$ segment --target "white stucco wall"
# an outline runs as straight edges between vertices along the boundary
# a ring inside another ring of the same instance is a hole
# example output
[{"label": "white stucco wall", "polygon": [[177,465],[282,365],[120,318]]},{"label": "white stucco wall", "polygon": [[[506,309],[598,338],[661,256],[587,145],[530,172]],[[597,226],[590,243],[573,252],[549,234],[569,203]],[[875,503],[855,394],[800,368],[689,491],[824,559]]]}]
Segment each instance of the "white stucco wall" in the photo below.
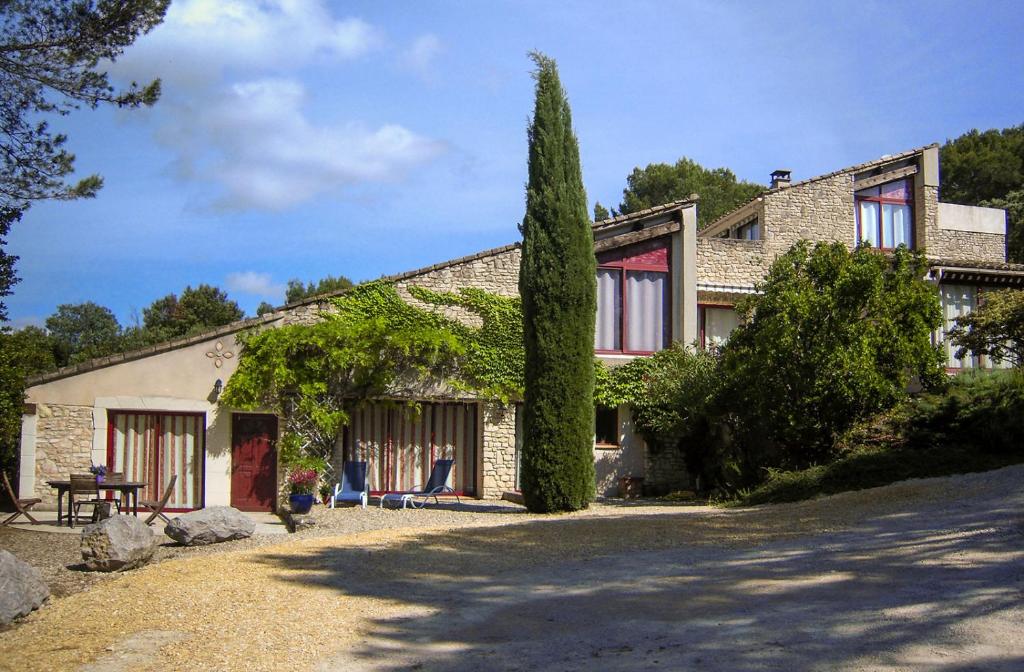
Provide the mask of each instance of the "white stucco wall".
[{"label": "white stucco wall", "polygon": [[1001,209],[945,203],[939,202],[938,207],[938,227],[944,230],[960,231],[989,234],[1004,236],[1006,232],[1006,211]]},{"label": "white stucco wall", "polygon": [[618,478],[625,476],[643,476],[645,472],[645,445],[643,439],[635,433],[629,408],[625,405],[618,408],[619,430],[619,445],[616,449],[594,446],[596,495],[618,497]]},{"label": "white stucco wall", "polygon": [[[216,380],[224,383],[237,368],[237,347],[234,333],[202,341],[162,353],[34,385],[26,390],[27,402],[43,408],[54,406],[84,409],[91,414],[91,431],[86,448],[93,463],[105,463],[108,438],[108,412],[112,410],[204,413],[206,426],[204,463],[205,475],[204,500],[206,505],[230,505],[231,451],[231,410],[218,407],[214,393]],[[23,496],[42,496],[51,494],[45,480],[67,474],[51,474],[36,462],[38,422],[35,415],[24,415],[22,429],[20,487]]]}]

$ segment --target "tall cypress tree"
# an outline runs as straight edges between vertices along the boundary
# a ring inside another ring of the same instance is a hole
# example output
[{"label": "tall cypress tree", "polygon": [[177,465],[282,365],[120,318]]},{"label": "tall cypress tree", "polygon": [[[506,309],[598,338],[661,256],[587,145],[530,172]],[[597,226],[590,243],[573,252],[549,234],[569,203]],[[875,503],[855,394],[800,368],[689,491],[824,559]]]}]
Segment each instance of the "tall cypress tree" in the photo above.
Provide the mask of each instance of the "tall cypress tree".
[{"label": "tall cypress tree", "polygon": [[536,64],[536,99],[533,119],[528,128],[529,166],[519,286],[523,304],[525,352],[525,393],[521,485],[527,507],[538,512],[577,510],[586,507],[594,495],[593,433],[594,429],[593,381],[593,352],[596,306],[596,268],[591,231],[581,173],[578,144],[572,129],[570,108],[553,60],[536,52],[530,55]]}]

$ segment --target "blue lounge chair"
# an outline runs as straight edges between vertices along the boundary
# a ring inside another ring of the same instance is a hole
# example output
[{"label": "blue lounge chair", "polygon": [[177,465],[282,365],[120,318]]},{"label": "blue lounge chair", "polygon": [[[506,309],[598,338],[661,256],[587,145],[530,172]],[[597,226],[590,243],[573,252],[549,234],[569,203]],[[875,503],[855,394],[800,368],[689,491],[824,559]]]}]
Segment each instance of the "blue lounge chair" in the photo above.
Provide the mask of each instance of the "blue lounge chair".
[{"label": "blue lounge chair", "polygon": [[335,508],[336,503],[347,502],[359,502],[362,508],[366,508],[369,494],[368,479],[366,478],[367,462],[363,461],[346,461],[343,466],[341,482],[335,485],[334,493],[330,500],[330,508]]},{"label": "blue lounge chair", "polygon": [[414,508],[421,508],[426,504],[430,497],[434,497],[435,503],[439,503],[438,496],[450,493],[456,497],[457,502],[461,504],[461,500],[455,490],[447,485],[454,461],[449,459],[436,460],[433,466],[427,483],[422,486],[415,486],[410,491],[388,493],[380,497],[380,507],[383,508],[385,500],[392,499],[400,499],[402,508],[409,504]]}]

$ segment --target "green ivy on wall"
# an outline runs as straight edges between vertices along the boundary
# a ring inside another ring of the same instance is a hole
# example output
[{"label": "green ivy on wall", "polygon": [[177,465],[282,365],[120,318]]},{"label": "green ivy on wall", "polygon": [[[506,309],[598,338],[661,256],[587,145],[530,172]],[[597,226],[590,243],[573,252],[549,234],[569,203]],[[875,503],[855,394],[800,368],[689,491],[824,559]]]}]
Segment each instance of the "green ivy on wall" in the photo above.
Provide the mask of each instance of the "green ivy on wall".
[{"label": "green ivy on wall", "polygon": [[[342,427],[348,423],[350,411],[371,400],[387,403],[414,403],[418,399],[454,390],[507,405],[522,400],[524,363],[521,302],[518,297],[504,297],[471,287],[454,292],[441,292],[413,286],[408,293],[425,308],[404,300],[392,283],[377,281],[360,285],[332,301],[331,309],[322,313],[318,322],[249,331],[238,338],[242,347],[237,371],[231,376],[218,403],[245,410],[267,409],[285,418],[285,439],[289,446],[289,466],[300,463],[303,455],[327,460]],[[642,357],[612,368],[595,361],[595,402],[607,406],[630,404],[643,397],[650,359]],[[473,316],[474,325],[442,313],[445,308]]]}]

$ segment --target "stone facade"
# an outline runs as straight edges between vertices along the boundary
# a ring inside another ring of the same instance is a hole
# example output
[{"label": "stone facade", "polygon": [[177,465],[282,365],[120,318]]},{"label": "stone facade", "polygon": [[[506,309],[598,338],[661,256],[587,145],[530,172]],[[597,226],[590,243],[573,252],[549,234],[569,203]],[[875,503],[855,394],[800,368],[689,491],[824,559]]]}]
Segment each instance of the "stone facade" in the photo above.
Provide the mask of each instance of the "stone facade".
[{"label": "stone facade", "polygon": [[516,407],[512,405],[504,406],[497,404],[481,404],[482,432],[482,444],[485,448],[482,452],[480,482],[481,486],[479,496],[485,499],[500,499],[504,492],[516,490]]},{"label": "stone facade", "polygon": [[987,261],[1002,263],[1006,261],[1005,237],[991,234],[937,229],[930,237],[926,253],[931,258],[951,260]]},{"label": "stone facade", "polygon": [[762,240],[748,240],[713,238],[698,238],[696,250],[697,281],[699,286],[705,284],[749,287],[763,278],[775,257],[767,252],[767,243]]},{"label": "stone facade", "polygon": [[282,326],[294,324],[312,324],[318,321],[320,313],[325,310],[329,309],[330,305],[329,301],[324,300],[299,305],[292,307],[286,307],[282,312]]},{"label": "stone facade", "polygon": [[[944,229],[940,227],[937,215],[926,222],[924,246],[927,257],[951,260],[964,260],[1002,263],[1006,262],[1006,239],[1005,235],[968,231]],[[915,192],[915,197],[924,199],[929,212],[938,213],[939,194],[937,188],[928,187]]]},{"label": "stone facade", "polygon": [[[521,252],[519,246],[509,246],[496,252],[470,257],[461,263],[456,263],[438,268],[433,267],[420,273],[401,277],[396,283],[396,288],[400,296],[412,304],[437,310],[437,306],[426,306],[413,298],[408,291],[411,285],[435,291],[456,293],[459,289],[472,287],[502,296],[518,297],[518,283]],[[458,319],[472,326],[479,326],[479,317],[459,307],[444,307],[439,310],[448,317]]]},{"label": "stone facade", "polygon": [[[407,273],[382,279],[394,281],[398,294],[414,305],[426,307],[410,295],[409,286],[415,286],[441,292],[457,292],[460,288],[473,287],[504,296],[517,296],[521,251],[518,245],[510,245],[505,247]],[[318,320],[320,314],[331,307],[329,297],[323,299],[285,307],[280,312],[282,325],[299,324],[312,324]],[[439,309],[445,314],[475,325],[477,317],[456,307],[446,307]]]},{"label": "stone facade", "polygon": [[672,448],[645,451],[645,471],[644,494],[661,496],[676,490],[692,489],[693,485],[686,469],[682,451]]},{"label": "stone facade", "polygon": [[764,196],[764,219],[762,231],[766,251],[772,259],[786,252],[799,240],[844,242],[852,248],[856,242],[853,177],[852,173],[843,173],[775,190]]},{"label": "stone facade", "polygon": [[35,496],[42,499],[40,508],[56,508],[57,492],[45,483],[49,480],[66,480],[71,473],[87,473],[92,463],[93,423],[93,411],[92,407],[48,404],[39,404],[36,409],[37,419],[37,431],[35,449]]}]

